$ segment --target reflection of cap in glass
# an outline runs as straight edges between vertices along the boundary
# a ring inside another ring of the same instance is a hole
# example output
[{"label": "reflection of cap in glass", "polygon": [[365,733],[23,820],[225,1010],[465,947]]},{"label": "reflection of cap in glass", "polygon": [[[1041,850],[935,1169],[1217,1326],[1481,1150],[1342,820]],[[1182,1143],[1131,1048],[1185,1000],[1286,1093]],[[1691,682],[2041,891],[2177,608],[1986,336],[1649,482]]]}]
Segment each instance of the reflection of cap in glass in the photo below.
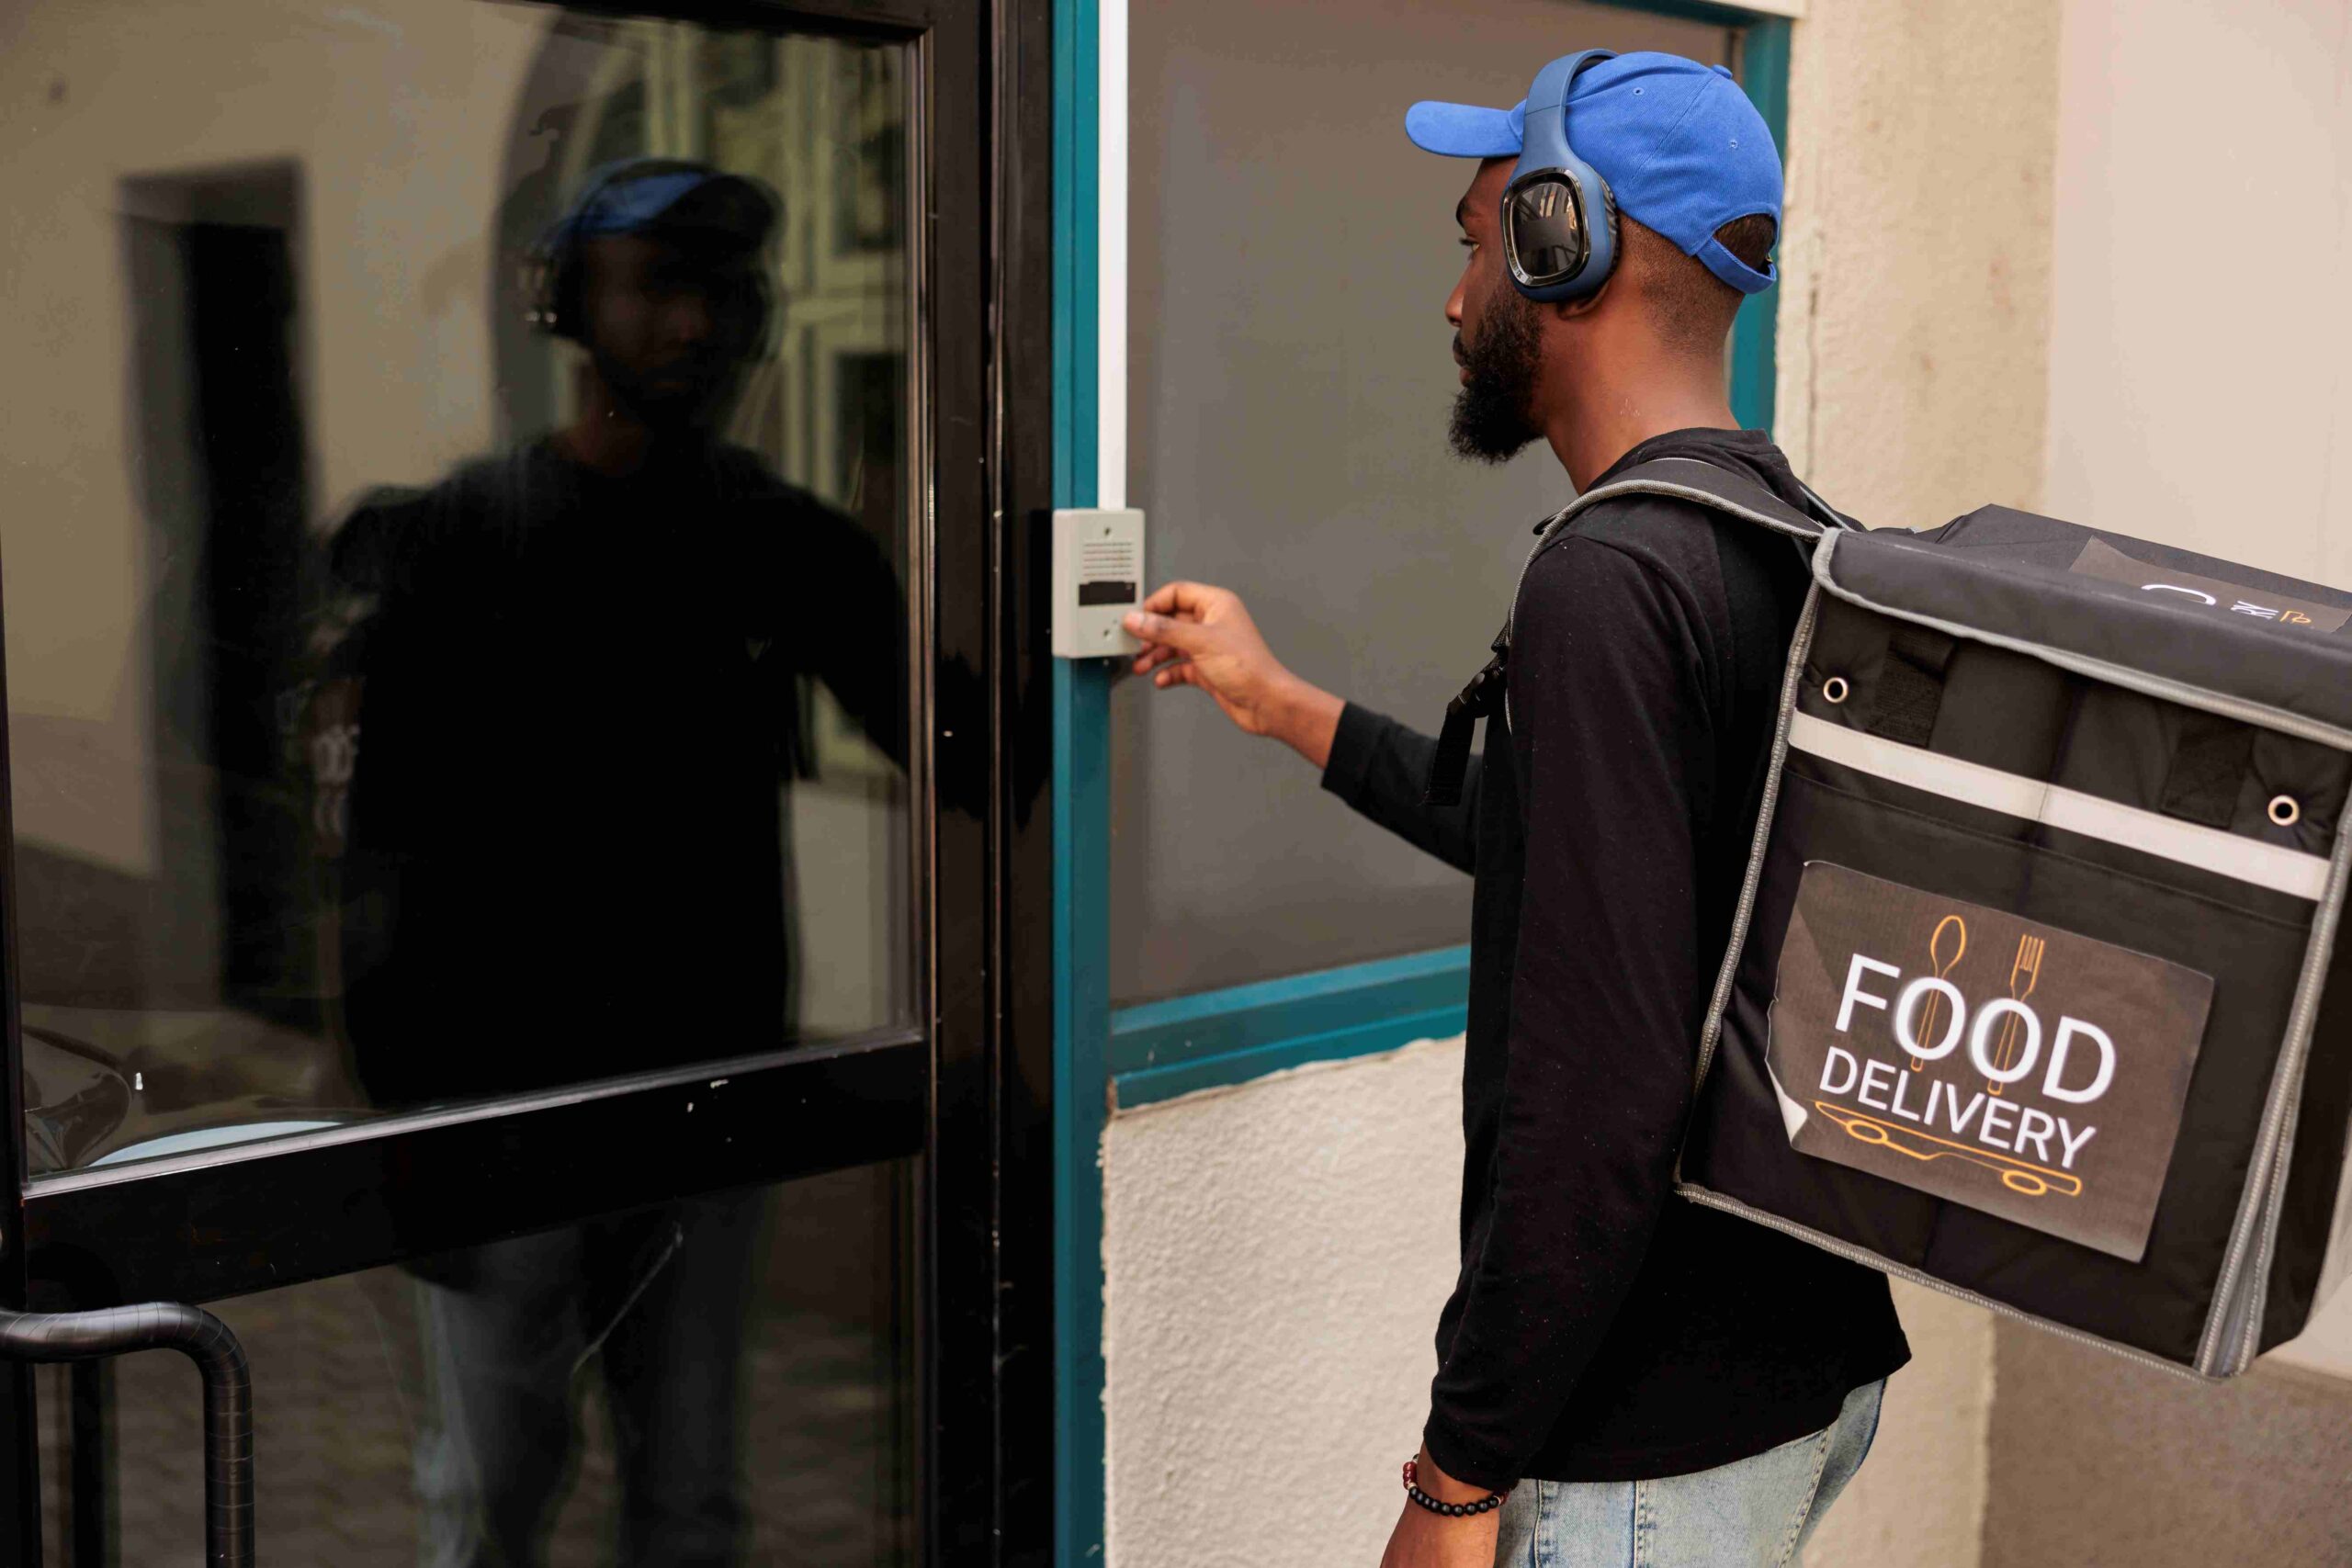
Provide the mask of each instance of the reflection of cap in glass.
[{"label": "reflection of cap in glass", "polygon": [[749,249],[766,245],[781,215],[781,202],[758,181],[688,161],[639,156],[608,164],[588,174],[571,205],[548,231],[547,243],[640,232],[655,226],[698,230],[737,240]]},{"label": "reflection of cap in glass", "polygon": [[[1779,155],[1763,118],[1728,71],[1669,54],[1643,51],[1600,61],[1578,74],[1566,99],[1566,134],[1574,152],[1607,180],[1619,211],[1672,241],[1734,288],[1751,294],[1770,286],[1776,274],[1749,269],[1714,239],[1715,231],[1735,219],[1758,214],[1781,219],[1782,175]],[[1405,117],[1408,134],[1422,150],[1452,156],[1491,158],[1521,154],[1525,100],[1509,110],[1441,102],[1416,103]]]}]

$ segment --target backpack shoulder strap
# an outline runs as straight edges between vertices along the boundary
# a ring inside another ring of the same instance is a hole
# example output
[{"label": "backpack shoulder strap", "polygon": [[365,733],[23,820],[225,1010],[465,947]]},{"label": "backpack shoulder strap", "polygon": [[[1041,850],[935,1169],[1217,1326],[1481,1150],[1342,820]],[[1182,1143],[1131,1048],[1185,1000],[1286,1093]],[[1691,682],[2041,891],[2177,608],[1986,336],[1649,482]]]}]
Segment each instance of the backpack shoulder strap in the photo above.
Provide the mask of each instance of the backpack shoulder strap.
[{"label": "backpack shoulder strap", "polygon": [[[1695,457],[1660,457],[1639,465],[1605,485],[1587,492],[1537,526],[1538,538],[1520,576],[1522,588],[1527,566],[1566,535],[1576,517],[1601,502],[1625,496],[1650,495],[1686,501],[1789,537],[1809,559],[1815,542],[1826,532],[1859,528],[1805,488],[1809,509],[1802,512],[1748,477]],[[1509,703],[1505,671],[1513,627],[1509,618],[1492,645],[1494,657],[1449,705],[1423,798],[1430,805],[1450,807],[1459,803],[1476,721]],[[1754,637],[1769,607],[1756,603],[1734,603],[1735,637]],[[1515,588],[1510,613],[1515,617],[1518,592]]]},{"label": "backpack shoulder strap", "polygon": [[1808,488],[1801,487],[1810,505],[1804,509],[1794,507],[1748,475],[1697,457],[1664,457],[1642,464],[1578,499],[1562,515],[1571,514],[1605,497],[1632,493],[1659,494],[1690,501],[1784,533],[1810,539],[1827,530],[1851,528],[1858,525],[1826,505]]},{"label": "backpack shoulder strap", "polygon": [[[1657,457],[1580,496],[1539,526],[1537,541],[1520,574],[1522,588],[1527,567],[1568,533],[1571,525],[1581,513],[1605,501],[1630,496],[1657,496],[1683,501],[1791,537],[1809,558],[1814,544],[1826,532],[1858,529],[1860,525],[1826,505],[1807,488],[1804,492],[1813,507],[1801,512],[1750,478],[1700,458]],[[1511,613],[1515,615],[1518,594],[1515,590]],[[1508,639],[1511,628],[1507,621],[1504,637]]]}]

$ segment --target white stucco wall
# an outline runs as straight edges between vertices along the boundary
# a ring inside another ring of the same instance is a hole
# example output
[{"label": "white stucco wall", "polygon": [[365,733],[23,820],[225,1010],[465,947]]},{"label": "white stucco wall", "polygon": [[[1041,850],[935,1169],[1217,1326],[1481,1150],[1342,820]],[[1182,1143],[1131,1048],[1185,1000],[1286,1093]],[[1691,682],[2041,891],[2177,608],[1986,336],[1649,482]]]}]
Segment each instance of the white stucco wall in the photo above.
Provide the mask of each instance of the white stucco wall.
[{"label": "white stucco wall", "polygon": [[[1435,1359],[1431,1335],[1453,1280],[1460,1172],[1460,1040],[1354,1061],[1312,1066],[1115,1116],[1104,1144],[1109,1561],[1119,1568],[1230,1568],[1377,1562],[1398,1504],[1396,1467],[1417,1449]],[[1281,1507],[1234,1506],[1236,1496],[1283,1498]]]}]

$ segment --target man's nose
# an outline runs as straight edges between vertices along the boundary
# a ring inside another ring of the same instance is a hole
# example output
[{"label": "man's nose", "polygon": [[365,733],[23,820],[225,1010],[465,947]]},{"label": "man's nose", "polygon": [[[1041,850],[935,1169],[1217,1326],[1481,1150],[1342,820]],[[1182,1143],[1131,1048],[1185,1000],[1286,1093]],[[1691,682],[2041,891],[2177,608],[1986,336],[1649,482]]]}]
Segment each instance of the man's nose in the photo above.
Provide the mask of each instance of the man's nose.
[{"label": "man's nose", "polygon": [[712,337],[714,329],[714,312],[707,297],[698,290],[684,290],[670,300],[667,317],[669,334],[675,342],[699,344]]}]

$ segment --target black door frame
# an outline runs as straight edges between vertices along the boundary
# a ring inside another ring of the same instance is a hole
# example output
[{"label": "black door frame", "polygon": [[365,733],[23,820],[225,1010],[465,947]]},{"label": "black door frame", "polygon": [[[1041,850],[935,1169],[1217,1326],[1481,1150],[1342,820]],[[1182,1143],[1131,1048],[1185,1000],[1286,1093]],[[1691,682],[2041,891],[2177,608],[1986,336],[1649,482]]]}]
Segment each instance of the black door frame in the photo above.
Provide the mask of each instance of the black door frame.
[{"label": "black door frame", "polygon": [[[1046,512],[1051,497],[1052,0],[656,0],[573,9],[901,39],[914,45],[928,188],[918,193],[930,402],[929,693],[921,755],[928,754],[928,999],[924,1028],[609,1081],[488,1106],[437,1111],[28,1183],[23,1142],[16,896],[6,737],[0,728],[0,1305],[68,1311],[155,1299],[201,1303],[352,1271],[639,1204],[922,1153],[920,1273],[924,1551],[931,1563],[1048,1563],[1052,1546],[1051,746]],[[0,1560],[38,1564],[41,1517],[30,1368],[0,1362],[0,1432],[20,1435],[0,1474]]]}]

